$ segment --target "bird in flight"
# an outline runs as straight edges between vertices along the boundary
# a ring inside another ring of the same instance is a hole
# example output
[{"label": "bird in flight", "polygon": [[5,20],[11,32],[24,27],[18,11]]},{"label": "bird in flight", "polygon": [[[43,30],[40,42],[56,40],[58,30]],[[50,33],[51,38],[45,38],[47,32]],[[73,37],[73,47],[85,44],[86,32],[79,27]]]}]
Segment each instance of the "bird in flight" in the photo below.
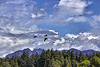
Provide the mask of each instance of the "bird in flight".
[{"label": "bird in flight", "polygon": [[[44,39],[45,42],[48,38],[47,37],[47,35],[44,35],[45,38]],[[37,36],[34,36],[34,38],[37,38]]]},{"label": "bird in flight", "polygon": [[37,36],[34,36],[34,38],[37,38]]},{"label": "bird in flight", "polygon": [[44,42],[45,41],[49,38],[44,38]]}]

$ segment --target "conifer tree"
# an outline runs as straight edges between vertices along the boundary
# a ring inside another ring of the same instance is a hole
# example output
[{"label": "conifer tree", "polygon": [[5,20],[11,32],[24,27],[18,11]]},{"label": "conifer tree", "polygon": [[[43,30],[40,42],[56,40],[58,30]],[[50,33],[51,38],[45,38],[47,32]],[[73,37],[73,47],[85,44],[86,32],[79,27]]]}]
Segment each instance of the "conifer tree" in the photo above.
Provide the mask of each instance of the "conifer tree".
[{"label": "conifer tree", "polygon": [[64,67],[64,62],[65,60],[63,56],[62,55],[59,59],[61,63],[61,67]]},{"label": "conifer tree", "polygon": [[66,55],[68,56],[66,57],[69,57],[71,53],[70,50],[68,50]]},{"label": "conifer tree", "polygon": [[76,50],[75,56],[76,56],[75,60],[78,61],[79,58],[78,53]]},{"label": "conifer tree", "polygon": [[39,63],[39,67],[44,67],[46,58],[46,55],[45,50],[43,50],[40,56]]},{"label": "conifer tree", "polygon": [[51,49],[51,58],[54,58],[54,51],[55,50]]},{"label": "conifer tree", "polygon": [[35,67],[39,67],[39,58],[40,58],[37,52],[36,52],[34,65]]},{"label": "conifer tree", "polygon": [[65,58],[64,63],[64,67],[70,67],[69,62],[67,58]]},{"label": "conifer tree", "polygon": [[51,65],[51,53],[49,49],[46,51],[46,58],[44,67],[50,67]]},{"label": "conifer tree", "polygon": [[88,61],[89,57],[87,53],[85,56],[85,60],[86,58]]},{"label": "conifer tree", "polygon": [[35,62],[35,56],[36,55],[32,54],[30,59],[32,67],[34,66]]},{"label": "conifer tree", "polygon": [[68,57],[69,67],[72,67],[70,57]]},{"label": "conifer tree", "polygon": [[64,56],[64,60],[67,56],[67,54],[65,50],[62,52],[62,55]]},{"label": "conifer tree", "polygon": [[56,50],[54,54],[54,58],[57,59],[58,59],[59,55],[58,51]]},{"label": "conifer tree", "polygon": [[81,51],[79,54],[79,62],[82,62],[82,57],[83,55]]},{"label": "conifer tree", "polygon": [[70,56],[71,56],[71,60],[75,60],[76,59],[75,56],[74,51],[72,49]]}]

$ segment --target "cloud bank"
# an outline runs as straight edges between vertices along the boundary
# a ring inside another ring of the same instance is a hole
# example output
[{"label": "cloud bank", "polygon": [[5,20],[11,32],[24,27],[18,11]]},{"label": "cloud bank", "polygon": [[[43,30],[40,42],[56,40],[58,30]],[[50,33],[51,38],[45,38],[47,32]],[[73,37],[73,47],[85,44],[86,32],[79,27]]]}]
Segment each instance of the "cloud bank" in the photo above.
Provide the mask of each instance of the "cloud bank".
[{"label": "cloud bank", "polygon": [[[92,3],[92,2],[88,0],[89,1],[85,0],[61,0],[57,3],[55,3],[50,11],[54,10],[53,11],[51,14],[49,13],[48,12],[45,8],[47,6],[42,7],[38,7],[39,5],[37,1],[33,0],[1,0],[0,3],[0,12],[1,10],[0,17],[1,19],[0,20],[1,24],[0,22],[0,26],[12,26],[20,28],[29,28],[30,26],[44,23],[48,24],[61,25],[65,25],[71,22],[88,22],[89,24],[91,16],[89,19],[86,15],[91,14],[92,14],[92,11],[87,10],[87,6],[88,8]],[[92,24],[91,26],[93,26]]]},{"label": "cloud bank", "polygon": [[[35,31],[26,31],[20,30],[20,31],[15,29],[16,33],[13,33],[7,29],[8,30],[7,32],[2,28],[0,28],[0,39],[1,37],[0,42],[0,57],[4,57],[6,55],[15,51],[20,50],[27,48],[30,48],[32,51],[35,47],[36,48],[53,49],[51,48],[60,50],[64,49],[68,49],[73,48],[81,50],[85,50],[90,49],[98,50],[99,51],[100,49],[100,45],[99,47],[100,41],[100,36],[92,34],[93,33],[81,33],[77,35],[71,34],[66,34],[66,36],[64,37],[60,37],[58,36],[58,32],[56,32],[53,30],[40,30],[33,32]],[[44,40],[45,36],[43,35],[47,34],[48,35],[47,38],[48,38],[45,42]],[[34,36],[37,36],[37,38],[34,38]]]}]

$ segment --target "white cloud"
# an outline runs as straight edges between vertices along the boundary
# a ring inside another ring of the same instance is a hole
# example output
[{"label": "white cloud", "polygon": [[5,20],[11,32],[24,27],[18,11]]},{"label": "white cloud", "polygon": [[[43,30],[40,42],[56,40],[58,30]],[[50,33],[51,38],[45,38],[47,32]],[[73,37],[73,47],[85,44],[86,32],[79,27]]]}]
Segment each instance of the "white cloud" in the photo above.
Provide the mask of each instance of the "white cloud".
[{"label": "white cloud", "polygon": [[94,15],[88,19],[88,21],[93,28],[96,29],[100,29],[100,15]]},{"label": "white cloud", "polygon": [[59,33],[57,32],[56,32],[53,30],[49,30],[49,31],[54,33],[57,34]]},{"label": "white cloud", "polygon": [[70,17],[68,18],[64,21],[68,22],[72,21],[74,18],[75,17]]},{"label": "white cloud", "polygon": [[54,44],[56,47],[56,45],[65,43],[65,39],[63,38],[60,39],[62,40],[56,40]]},{"label": "white cloud", "polygon": [[70,17],[66,19],[66,22],[73,22],[71,21],[76,22],[87,22],[88,20],[88,18],[84,16],[77,16],[75,17]]},{"label": "white cloud", "polygon": [[92,14],[93,12],[94,11],[90,11],[86,12],[86,14]]},{"label": "white cloud", "polygon": [[[54,7],[60,8],[58,9],[65,12],[65,13],[69,14],[70,12],[70,16],[72,14],[73,15],[77,15],[84,14],[85,10],[85,8],[89,5],[91,4],[89,4],[84,0],[85,1],[81,0],[60,0],[59,4]],[[66,12],[66,11],[67,11],[68,12]]]},{"label": "white cloud", "polygon": [[87,21],[87,17],[83,16],[79,16],[81,17],[77,17],[73,20],[76,22],[86,22]]},{"label": "white cloud", "polygon": [[96,36],[89,36],[88,38],[89,40],[94,39],[98,39],[99,37],[100,36],[94,37]]},{"label": "white cloud", "polygon": [[71,38],[77,38],[78,36],[79,35],[70,34],[66,34],[66,37]]},{"label": "white cloud", "polygon": [[33,18],[36,18],[36,15],[34,14],[33,13],[31,17]]},{"label": "white cloud", "polygon": [[[32,14],[31,16],[33,19],[38,18],[45,16],[46,16],[46,12],[45,14],[39,13],[35,14]],[[45,10],[41,9],[40,10],[44,12],[45,12]]]}]

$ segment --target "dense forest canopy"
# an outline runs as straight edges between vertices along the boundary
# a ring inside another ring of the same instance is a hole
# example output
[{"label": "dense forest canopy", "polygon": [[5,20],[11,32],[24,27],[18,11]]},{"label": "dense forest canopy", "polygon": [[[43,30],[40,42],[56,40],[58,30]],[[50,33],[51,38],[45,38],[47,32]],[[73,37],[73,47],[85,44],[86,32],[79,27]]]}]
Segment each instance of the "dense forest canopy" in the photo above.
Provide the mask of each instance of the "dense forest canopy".
[{"label": "dense forest canopy", "polygon": [[3,59],[4,58],[0,58],[0,67],[100,67],[100,54],[99,52],[95,53],[91,54],[93,55],[89,54],[83,55],[81,51],[78,55],[78,52],[74,53],[74,51],[69,51],[69,49],[66,53],[65,49],[63,52],[60,52],[56,50],[54,51],[52,48],[51,50],[49,49],[45,51],[44,49],[41,54],[36,53],[36,55],[32,54],[30,57],[29,54],[24,52],[23,55],[19,56],[12,56],[11,58],[7,57]]}]

